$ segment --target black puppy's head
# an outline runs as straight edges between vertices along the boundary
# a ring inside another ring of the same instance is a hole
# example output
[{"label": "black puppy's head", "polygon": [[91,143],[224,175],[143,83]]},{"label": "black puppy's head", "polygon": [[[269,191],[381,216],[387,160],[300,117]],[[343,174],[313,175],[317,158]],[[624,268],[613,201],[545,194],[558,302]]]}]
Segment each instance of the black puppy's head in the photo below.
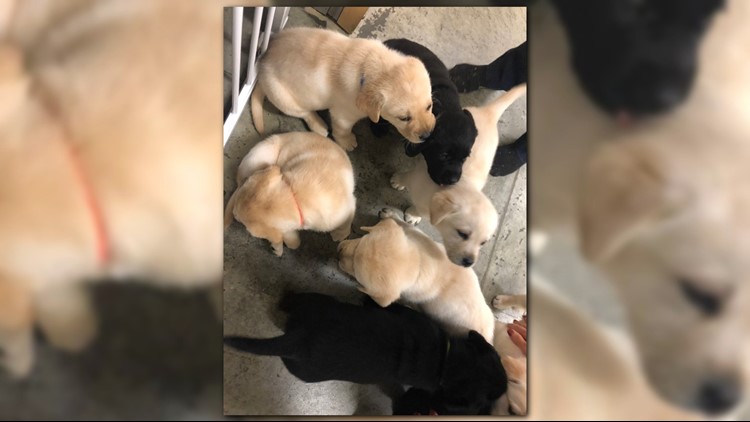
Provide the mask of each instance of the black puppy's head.
[{"label": "black puppy's head", "polygon": [[440,400],[438,413],[445,414],[458,414],[466,412],[470,414],[479,414],[488,412],[494,402],[502,396],[507,390],[507,377],[496,350],[478,332],[471,330],[468,335],[467,339],[459,344],[455,339],[446,359],[443,379],[441,383]]},{"label": "black puppy's head", "polygon": [[574,71],[585,92],[598,106],[611,113],[624,113],[631,116],[646,115],[668,111],[683,101],[689,93],[697,70],[697,56],[700,42],[714,14],[723,4],[723,0],[555,0],[554,3],[569,36]]},{"label": "black puppy's head", "polygon": [[406,143],[406,154],[411,157],[421,153],[426,161],[429,176],[437,185],[453,185],[461,178],[463,163],[470,154],[477,135],[477,130],[473,118],[469,112],[463,110],[459,112],[443,112],[437,118],[435,127],[430,137],[424,142],[420,144]]}]

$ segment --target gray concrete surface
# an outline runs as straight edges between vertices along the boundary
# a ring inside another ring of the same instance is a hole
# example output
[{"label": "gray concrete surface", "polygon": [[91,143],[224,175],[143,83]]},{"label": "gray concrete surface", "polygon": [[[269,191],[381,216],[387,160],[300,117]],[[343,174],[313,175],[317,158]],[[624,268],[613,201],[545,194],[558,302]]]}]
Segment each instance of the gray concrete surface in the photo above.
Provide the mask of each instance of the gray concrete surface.
[{"label": "gray concrete surface", "polygon": [[[336,245],[327,234],[301,232],[301,247],[295,251],[286,249],[282,258],[275,257],[267,241],[252,238],[240,223],[234,222],[225,233],[224,300],[224,330],[226,334],[270,337],[282,333],[278,327],[282,317],[275,308],[283,288],[332,294],[344,300],[353,300],[359,296],[351,279],[337,268]],[[224,413],[234,415],[390,415],[391,400],[378,387],[333,381],[307,385],[289,374],[279,358],[242,355],[224,351]],[[371,8],[352,36],[382,39],[407,37],[432,49],[449,67],[464,62],[479,64],[488,63],[507,50],[526,40],[526,10],[522,8]],[[475,267],[487,299],[499,293],[522,293],[526,291],[526,166],[506,177],[492,178],[484,190],[498,209],[501,224],[493,241],[486,245]],[[360,145],[350,155],[355,171],[358,206],[351,237],[362,236],[361,226],[377,222],[377,212],[385,205],[405,209],[409,201],[405,193],[393,190],[388,183],[391,173],[411,166],[396,135],[381,139],[371,136],[367,122],[363,120],[353,128]],[[254,129],[246,107],[225,149],[225,201],[235,188],[235,173],[240,160],[261,138]],[[522,134],[526,127],[526,101],[524,97],[515,103],[500,120],[501,142],[510,142]],[[284,116],[266,102],[265,122],[268,134],[306,129],[301,120]],[[321,20],[308,16],[302,9],[292,9],[289,26],[321,26]],[[498,93],[482,90],[462,96],[464,106],[480,104]],[[424,221],[420,227],[437,239],[436,232]]]},{"label": "gray concrete surface", "polygon": [[69,354],[48,346],[42,338],[37,339],[36,364],[30,377],[22,381],[12,380],[0,373],[0,420],[201,420],[221,418],[221,327],[205,293],[184,293],[158,290],[151,287],[129,284],[101,284],[94,288],[96,309],[100,318],[100,333],[93,345],[80,354]]}]

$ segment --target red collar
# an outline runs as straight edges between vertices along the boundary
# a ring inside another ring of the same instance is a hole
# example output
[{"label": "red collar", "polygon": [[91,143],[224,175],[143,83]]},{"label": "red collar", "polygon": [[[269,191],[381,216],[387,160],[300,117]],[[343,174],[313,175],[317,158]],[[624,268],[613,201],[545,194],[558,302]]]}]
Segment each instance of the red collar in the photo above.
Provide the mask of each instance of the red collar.
[{"label": "red collar", "polygon": [[101,208],[96,198],[93,187],[81,161],[77,146],[69,142],[73,138],[67,125],[55,102],[41,90],[38,90],[40,96],[52,118],[57,120],[61,129],[62,135],[61,141],[71,163],[74,175],[80,187],[84,202],[91,219],[91,223],[95,236],[95,240],[96,256],[99,264],[103,266],[109,263],[111,256],[111,251],[108,237]]},{"label": "red collar", "polygon": [[300,206],[297,200],[296,196],[290,187],[290,189],[296,208],[298,212],[299,218],[300,228],[304,228],[304,219],[302,211]]},{"label": "red collar", "polygon": [[98,260],[101,265],[105,265],[109,262],[111,255],[106,228],[104,222],[102,211],[95,197],[93,188],[82,165],[77,149],[68,142],[64,142],[75,176],[78,181],[84,201],[90,215],[93,228],[95,233],[96,243],[96,255]]}]

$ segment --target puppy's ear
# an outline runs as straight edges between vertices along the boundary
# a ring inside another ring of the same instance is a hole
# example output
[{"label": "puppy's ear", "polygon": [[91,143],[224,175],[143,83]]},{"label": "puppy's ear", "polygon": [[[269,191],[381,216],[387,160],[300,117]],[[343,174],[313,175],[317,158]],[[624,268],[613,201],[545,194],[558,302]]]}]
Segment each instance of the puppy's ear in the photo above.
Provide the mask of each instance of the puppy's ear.
[{"label": "puppy's ear", "polygon": [[687,187],[668,177],[674,173],[664,168],[665,160],[661,160],[654,150],[645,150],[642,145],[622,142],[605,145],[592,157],[586,170],[580,199],[579,216],[583,255],[594,262],[606,260],[618,252],[640,234],[657,224],[673,217],[687,206],[691,197]]},{"label": "puppy's ear", "polygon": [[458,211],[459,209],[459,205],[454,199],[450,189],[445,189],[433,195],[430,205],[430,221],[432,225],[438,225],[448,216]]},{"label": "puppy's ear", "polygon": [[356,100],[356,105],[359,110],[367,114],[371,121],[377,123],[380,119],[380,114],[385,101],[385,97],[376,84],[372,82],[365,81],[358,94]]}]

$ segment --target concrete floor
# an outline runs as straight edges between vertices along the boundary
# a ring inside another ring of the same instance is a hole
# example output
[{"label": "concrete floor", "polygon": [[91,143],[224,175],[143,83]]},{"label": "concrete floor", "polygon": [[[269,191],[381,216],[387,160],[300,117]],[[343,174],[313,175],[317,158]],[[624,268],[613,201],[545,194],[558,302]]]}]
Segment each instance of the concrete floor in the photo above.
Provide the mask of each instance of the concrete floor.
[{"label": "concrete floor", "polygon": [[[267,241],[252,238],[240,223],[234,222],[225,233],[224,298],[224,333],[263,337],[278,336],[280,316],[275,308],[284,287],[335,295],[343,300],[353,300],[359,296],[351,279],[337,268],[336,245],[327,234],[305,232],[301,234],[301,247],[295,251],[286,250],[282,258],[274,256]],[[432,49],[449,67],[464,62],[479,64],[488,63],[507,50],[526,40],[526,9],[522,8],[371,8],[352,35],[380,39],[407,37]],[[224,413],[232,415],[390,415],[390,398],[376,387],[333,381],[307,385],[289,374],[279,358],[242,355],[224,352]],[[484,189],[500,213],[500,226],[493,241],[485,246],[475,267],[487,300],[499,293],[526,293],[526,165],[517,172],[505,177],[492,178]],[[367,122],[363,120],[353,128],[360,146],[350,155],[355,171],[358,206],[351,237],[358,237],[363,234],[359,227],[376,223],[378,210],[387,205],[404,209],[409,204],[406,194],[392,189],[387,181],[393,172],[411,166],[396,135],[383,139],[376,139],[370,134]],[[235,188],[235,171],[242,157],[261,139],[252,124],[246,107],[225,148],[225,201]],[[523,97],[506,112],[499,124],[502,142],[510,142],[526,131],[526,101]],[[306,129],[301,120],[283,116],[266,102],[265,122],[268,134]],[[332,26],[300,9],[292,9],[287,26]],[[482,90],[462,96],[464,106],[481,104],[497,92]],[[426,221],[419,227],[439,239]]]},{"label": "concrete floor", "polygon": [[0,420],[216,420],[220,418],[221,388],[221,353],[220,324],[205,293],[182,293],[171,290],[163,291],[137,284],[102,284],[94,288],[95,303],[100,320],[100,333],[93,345],[80,354],[71,355],[50,347],[41,338],[37,341],[36,364],[30,378],[19,382],[0,374]]}]

